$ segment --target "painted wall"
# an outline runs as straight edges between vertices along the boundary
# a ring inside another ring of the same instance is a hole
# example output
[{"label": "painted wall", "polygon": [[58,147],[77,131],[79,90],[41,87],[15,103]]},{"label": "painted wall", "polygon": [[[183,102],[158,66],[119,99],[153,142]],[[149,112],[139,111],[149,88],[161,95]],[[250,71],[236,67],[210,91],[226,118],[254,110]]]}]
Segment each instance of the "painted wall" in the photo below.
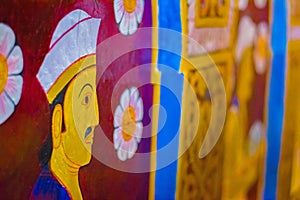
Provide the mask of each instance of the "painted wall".
[{"label": "painted wall", "polygon": [[0,199],[183,199],[297,199],[299,195],[299,176],[298,107],[299,101],[297,93],[299,70],[299,41],[300,35],[299,0],[229,0],[217,1],[203,0],[107,0],[35,1],[5,0],[0,3],[0,147]]}]

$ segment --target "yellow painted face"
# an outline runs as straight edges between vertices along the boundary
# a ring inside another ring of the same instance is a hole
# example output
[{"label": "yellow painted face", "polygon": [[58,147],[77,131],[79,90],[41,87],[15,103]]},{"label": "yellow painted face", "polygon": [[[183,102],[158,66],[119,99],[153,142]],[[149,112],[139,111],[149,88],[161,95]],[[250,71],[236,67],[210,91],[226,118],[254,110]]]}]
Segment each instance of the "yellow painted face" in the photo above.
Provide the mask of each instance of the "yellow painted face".
[{"label": "yellow painted face", "polygon": [[65,155],[69,160],[78,165],[83,166],[89,163],[91,158],[91,150],[93,142],[94,132],[95,127],[99,124],[98,105],[96,91],[96,66],[90,67],[80,72],[70,83],[66,91],[63,108],[65,126],[66,130],[62,135],[62,143]]}]

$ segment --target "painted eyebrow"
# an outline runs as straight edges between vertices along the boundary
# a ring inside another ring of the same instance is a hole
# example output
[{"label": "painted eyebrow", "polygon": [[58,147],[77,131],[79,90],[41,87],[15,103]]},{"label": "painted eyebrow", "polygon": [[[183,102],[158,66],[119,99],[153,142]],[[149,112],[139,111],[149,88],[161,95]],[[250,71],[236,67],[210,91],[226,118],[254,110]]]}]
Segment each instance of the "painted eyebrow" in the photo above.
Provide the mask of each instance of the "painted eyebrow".
[{"label": "painted eyebrow", "polygon": [[84,89],[86,87],[90,87],[93,91],[93,88],[91,84],[88,83],[86,84],[82,87],[78,96],[79,97]]}]

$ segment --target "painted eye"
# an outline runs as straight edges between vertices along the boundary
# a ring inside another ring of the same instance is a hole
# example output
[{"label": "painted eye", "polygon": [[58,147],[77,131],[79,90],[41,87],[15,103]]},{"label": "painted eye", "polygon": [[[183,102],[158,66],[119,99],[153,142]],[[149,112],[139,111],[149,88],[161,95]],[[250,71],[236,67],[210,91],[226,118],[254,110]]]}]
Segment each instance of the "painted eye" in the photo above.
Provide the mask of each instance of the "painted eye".
[{"label": "painted eye", "polygon": [[85,95],[82,101],[82,105],[89,105],[91,98],[91,94],[89,93]]},{"label": "painted eye", "polygon": [[88,104],[89,100],[88,96],[86,96],[85,99],[85,104]]}]

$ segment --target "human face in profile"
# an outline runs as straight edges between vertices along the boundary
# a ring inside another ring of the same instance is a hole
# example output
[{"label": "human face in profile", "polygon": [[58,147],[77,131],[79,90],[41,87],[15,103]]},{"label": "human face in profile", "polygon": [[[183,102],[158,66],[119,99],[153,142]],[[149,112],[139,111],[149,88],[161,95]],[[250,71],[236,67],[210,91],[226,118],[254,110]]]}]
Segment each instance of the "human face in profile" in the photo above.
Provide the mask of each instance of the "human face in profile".
[{"label": "human face in profile", "polygon": [[66,131],[62,135],[62,143],[65,155],[71,161],[79,166],[83,166],[89,163],[91,158],[91,152],[93,141],[95,127],[98,125],[99,121],[98,108],[98,104],[96,92],[96,66],[92,66],[82,71],[78,74],[74,78],[70,83],[66,91],[63,109],[65,124]]}]

